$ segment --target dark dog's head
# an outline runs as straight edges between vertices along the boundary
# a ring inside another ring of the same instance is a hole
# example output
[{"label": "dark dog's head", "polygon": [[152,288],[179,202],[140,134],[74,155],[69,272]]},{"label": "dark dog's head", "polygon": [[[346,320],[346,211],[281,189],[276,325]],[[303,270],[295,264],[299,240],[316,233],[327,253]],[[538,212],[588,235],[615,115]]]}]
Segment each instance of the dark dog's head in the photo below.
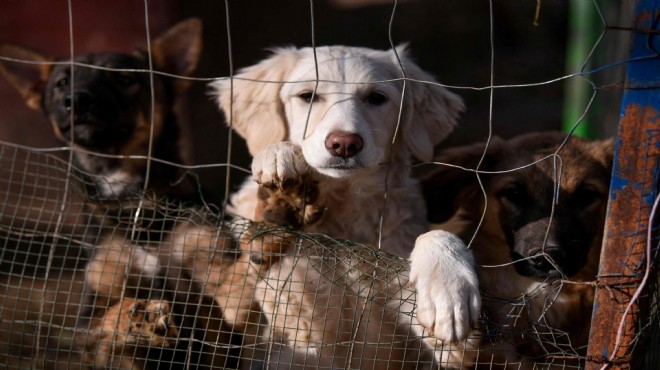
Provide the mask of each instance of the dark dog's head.
[{"label": "dark dog's head", "polygon": [[[0,60],[0,71],[19,92],[30,108],[41,110],[51,123],[55,135],[69,146],[76,149],[74,158],[76,167],[92,176],[93,186],[88,186],[88,195],[93,198],[122,198],[136,194],[144,187],[147,160],[123,159],[129,155],[146,156],[150,151],[153,157],[176,163],[184,162],[186,154],[180,144],[180,125],[175,118],[175,98],[188,87],[189,82],[149,72],[151,64],[154,71],[183,76],[189,76],[196,67],[201,51],[201,22],[196,19],[189,19],[174,26],[151,42],[150,52],[137,50],[130,54],[114,53],[95,53],[77,56],[73,61],[55,62],[53,58],[16,45],[0,44],[0,55],[19,61]],[[151,167],[150,188],[160,195],[167,194],[178,197],[187,196],[194,191],[186,181],[175,187],[170,186],[173,180],[179,178],[176,167],[157,164]],[[98,156],[98,153],[110,155],[119,157]]]},{"label": "dark dog's head", "polygon": [[[149,99],[150,84],[148,75],[128,72],[118,72],[82,67],[75,67],[73,73],[68,65],[57,65],[52,71],[44,89],[44,94],[41,104],[43,111],[52,122],[54,131],[58,138],[69,144],[75,144],[89,149],[104,150],[125,145],[136,132],[149,124],[149,113],[146,109],[150,106]],[[148,64],[144,55],[131,55],[105,53],[85,55],[75,58],[75,62],[113,69],[148,69]],[[157,82],[156,91],[164,91],[161,85]]]},{"label": "dark dog's head", "polygon": [[[485,232],[496,233],[509,245],[510,256],[518,273],[525,276],[540,277],[574,276],[585,266],[590,252],[599,247],[602,239],[613,155],[613,140],[589,142],[573,137],[559,152],[557,157],[552,156],[532,165],[528,165],[554,153],[566,137],[559,133],[532,133],[507,141],[496,138],[492,140],[479,170],[497,173],[481,174],[488,202],[483,228]],[[459,207],[475,222],[482,216],[484,201],[474,173],[443,166],[424,176],[422,182],[432,223],[447,221]],[[447,150],[437,161],[474,169],[485,149],[485,143]]]},{"label": "dark dog's head", "polygon": [[[136,149],[136,141],[141,142],[148,139],[153,121],[155,136],[161,132],[164,118],[173,103],[173,96],[186,87],[186,83],[154,74],[154,105],[152,118],[151,87],[150,73],[143,73],[149,69],[148,53],[140,49],[131,54],[109,53],[88,54],[75,57],[73,66],[66,62],[53,64],[54,58],[14,45],[1,44],[0,55],[20,60],[38,63],[23,63],[0,60],[0,70],[21,94],[30,108],[42,110],[51,122],[56,136],[68,144],[113,154],[141,154],[145,153],[127,152],[127,148]],[[196,66],[201,50],[201,24],[199,20],[191,19],[176,25],[152,42],[151,52],[154,70],[177,75],[190,75]]]}]

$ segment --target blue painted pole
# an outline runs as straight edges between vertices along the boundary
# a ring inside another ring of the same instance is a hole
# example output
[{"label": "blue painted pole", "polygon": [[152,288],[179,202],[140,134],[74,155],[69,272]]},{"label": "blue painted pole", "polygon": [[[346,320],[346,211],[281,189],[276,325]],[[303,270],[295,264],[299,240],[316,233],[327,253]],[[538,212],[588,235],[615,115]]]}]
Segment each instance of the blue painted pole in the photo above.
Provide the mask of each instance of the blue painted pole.
[{"label": "blue painted pole", "polygon": [[[621,110],[606,226],[588,350],[587,369],[641,369],[645,350],[640,328],[644,327],[647,303],[633,298],[638,291],[648,271],[646,264],[648,256],[647,231],[649,227],[649,218],[654,201],[659,192],[660,176],[660,58],[657,53],[660,49],[659,4],[651,0],[638,0],[635,16],[634,35],[630,61],[627,66],[627,74]],[[657,222],[654,222],[656,240],[650,244],[657,244]]]}]

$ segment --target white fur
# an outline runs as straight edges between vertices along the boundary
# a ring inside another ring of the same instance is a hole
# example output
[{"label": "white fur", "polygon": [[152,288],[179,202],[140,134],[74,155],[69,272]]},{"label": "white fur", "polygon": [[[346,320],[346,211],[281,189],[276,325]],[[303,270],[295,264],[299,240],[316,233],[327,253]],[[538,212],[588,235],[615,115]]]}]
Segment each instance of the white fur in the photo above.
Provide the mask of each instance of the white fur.
[{"label": "white fur", "polygon": [[133,174],[130,173],[121,169],[117,169],[105,175],[102,179],[96,181],[99,188],[101,197],[105,198],[116,197],[131,191],[135,192],[139,190],[137,185],[141,183],[143,180],[142,176]]},{"label": "white fur", "polygon": [[[478,316],[480,302],[471,255],[458,238],[434,234],[418,241],[416,251],[410,255],[417,237],[428,230],[424,205],[417,180],[409,174],[412,155],[422,160],[431,160],[434,146],[450,133],[463,106],[460,98],[442,87],[411,81],[403,82],[399,58],[407,78],[432,81],[431,77],[410,60],[404,47],[397,48],[398,58],[393,50],[383,51],[356,47],[333,46],[317,48],[318,81],[312,48],[277,48],[271,57],[240,72],[233,81],[225,80],[214,83],[219,103],[233,128],[244,137],[254,158],[252,163],[253,181],[249,180],[231,197],[229,210],[242,217],[254,219],[258,184],[300,179],[304,175],[314,176],[319,182],[321,202],[327,208],[321,220],[304,230],[310,232],[320,232],[339,239],[347,239],[376,246],[391,254],[412,259],[412,274],[420,291],[421,321],[438,339],[448,342],[463,340],[468,336]],[[340,162],[325,149],[325,137],[336,131],[360,135],[364,148],[354,157]],[[304,262],[294,265],[286,259],[271,269],[271,276],[287,276],[286,271],[309,275]],[[323,320],[323,313],[316,312],[298,320],[298,327],[311,328],[314,320],[328,330],[329,320]],[[276,316],[284,308],[262,303],[271,324],[282,328]],[[301,284],[299,295],[287,290],[288,297],[302,302],[314,296]],[[294,311],[312,307],[285,306],[287,317],[292,317]],[[375,94],[386,97],[382,104],[374,104],[369,100]],[[307,337],[300,331],[281,334],[292,338]],[[311,105],[302,96],[313,92],[316,98]],[[273,282],[259,285],[282,293]],[[266,293],[260,288],[259,300],[264,300]],[[328,341],[327,337],[318,339],[324,345]],[[320,273],[310,279],[324,279]],[[398,322],[411,322],[404,317]]]},{"label": "white fur", "polygon": [[[478,280],[474,267],[474,260],[470,252],[460,238],[446,231],[436,230],[424,234],[418,238],[414,249],[411,255],[411,280],[416,284],[417,292],[417,318],[423,326],[427,327],[432,335],[437,331],[444,333],[454,333],[455,337],[448,340],[454,342],[467,337],[471,328],[476,324],[475,320],[479,315],[481,303]],[[444,312],[438,309],[438,304],[434,300],[434,296],[440,296],[450,307],[454,307],[453,312]]]}]

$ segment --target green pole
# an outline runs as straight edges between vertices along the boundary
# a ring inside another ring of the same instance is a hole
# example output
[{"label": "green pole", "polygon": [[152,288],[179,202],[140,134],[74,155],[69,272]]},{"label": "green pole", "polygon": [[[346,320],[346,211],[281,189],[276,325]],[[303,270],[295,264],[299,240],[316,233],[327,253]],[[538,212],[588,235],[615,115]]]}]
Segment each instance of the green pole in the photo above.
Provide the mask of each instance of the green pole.
[{"label": "green pole", "polygon": [[[566,55],[566,74],[572,74],[579,73],[583,67],[588,70],[589,64],[585,65],[586,60],[596,38],[594,26],[596,15],[593,2],[589,0],[568,0],[569,7],[568,14],[569,25]],[[562,130],[566,132],[571,131],[583,114],[593,93],[591,85],[580,76],[576,76],[565,80]],[[594,137],[594,130],[586,116],[584,117],[575,131],[575,135],[582,137],[590,138]]]}]

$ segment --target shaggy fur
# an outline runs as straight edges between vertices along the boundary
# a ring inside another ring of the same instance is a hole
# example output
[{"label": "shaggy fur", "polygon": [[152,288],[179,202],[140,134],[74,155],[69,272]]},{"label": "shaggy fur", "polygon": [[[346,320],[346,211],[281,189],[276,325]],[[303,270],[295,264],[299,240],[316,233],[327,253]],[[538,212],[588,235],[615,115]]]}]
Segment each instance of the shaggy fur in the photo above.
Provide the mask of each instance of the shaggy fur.
[{"label": "shaggy fur", "polygon": [[[91,313],[91,317],[81,317],[78,326],[90,328],[76,339],[87,354],[85,358],[97,367],[118,366],[125,368],[158,368],[163,363],[169,363],[169,368],[232,368],[237,360],[230,358],[233,338],[231,328],[225,325],[223,313],[214,297],[211,286],[201,286],[209,280],[201,277],[186,258],[186,249],[194,244],[184,239],[190,236],[179,226],[171,236],[160,242],[149,245],[130,244],[123,235],[105,239],[98,247],[93,260],[86,266],[85,281],[88,298],[85,303],[93,305],[90,309],[81,311]],[[218,255],[218,260],[210,259],[204,263],[222,262],[222,248],[229,248],[226,252],[230,255],[233,242],[230,235],[223,238],[202,241],[214,246],[213,253]],[[142,310],[151,306],[159,307],[168,311],[159,315],[135,316],[135,305]],[[210,257],[195,251],[194,257]],[[189,221],[181,221],[180,225],[187,225]],[[232,266],[228,261],[223,266]]]},{"label": "shaggy fur", "polygon": [[[484,220],[472,244],[484,302],[485,316],[484,332],[489,340],[483,340],[480,357],[485,364],[493,361],[502,367],[521,368],[533,367],[532,360],[555,365],[559,368],[576,365],[570,357],[586,353],[594,291],[593,283],[597,274],[613,157],[613,140],[588,142],[573,136],[558,153],[562,161],[549,158],[531,166],[514,171],[510,170],[535,162],[555,152],[566,137],[563,133],[529,133],[510,140],[492,139],[479,170],[489,172],[481,175],[486,194],[487,206]],[[440,166],[422,180],[431,222],[446,222],[438,227],[457,233],[467,242],[472,238],[484,208],[484,201],[474,173],[451,167]],[[436,161],[474,169],[485,149],[484,143],[447,150]],[[558,190],[557,199],[552,196],[556,185]]]},{"label": "shaggy fur", "polygon": [[[402,80],[402,76],[417,80],[432,81],[431,77],[411,61],[405,49],[382,51],[354,47],[332,46],[313,49],[282,48],[274,50],[272,56],[242,71],[231,80],[224,80],[213,84],[221,107],[231,126],[245,138],[253,158],[252,177],[231,197],[229,210],[239,216],[380,247],[383,251],[405,258],[409,257],[417,237],[428,230],[419,183],[409,174],[412,155],[422,160],[431,160],[434,146],[450,133],[463,106],[459,97],[436,85]],[[283,340],[284,344],[308,355],[321,355],[305,358],[306,363],[331,359],[334,366],[343,367],[350,364],[363,368],[382,367],[372,335],[399,339],[410,336],[410,316],[384,312],[385,302],[376,309],[369,298],[378,291],[369,288],[352,293],[331,284],[321,284],[341,272],[341,266],[328,270],[315,270],[309,266],[310,260],[296,257],[270,258],[269,253],[291,255],[294,251],[286,236],[265,241],[253,235],[248,243],[254,268],[259,274],[254,296],[259,302],[270,325],[270,333]],[[459,239],[437,235],[421,241],[420,252],[412,254],[412,275],[419,290],[417,316],[435,337],[448,343],[466,338],[478,316],[480,300],[469,253]],[[362,353],[343,345],[355,330],[358,342],[367,341],[373,345],[357,346]],[[360,327],[351,320],[362,315],[370,326]],[[404,355],[393,351],[391,361],[404,361]],[[406,299],[393,293],[390,300],[400,302]],[[344,311],[332,307],[343,300]],[[358,277],[362,275],[359,268],[349,273]],[[319,68],[316,77],[315,58]],[[432,254],[434,248],[443,252]]]}]

